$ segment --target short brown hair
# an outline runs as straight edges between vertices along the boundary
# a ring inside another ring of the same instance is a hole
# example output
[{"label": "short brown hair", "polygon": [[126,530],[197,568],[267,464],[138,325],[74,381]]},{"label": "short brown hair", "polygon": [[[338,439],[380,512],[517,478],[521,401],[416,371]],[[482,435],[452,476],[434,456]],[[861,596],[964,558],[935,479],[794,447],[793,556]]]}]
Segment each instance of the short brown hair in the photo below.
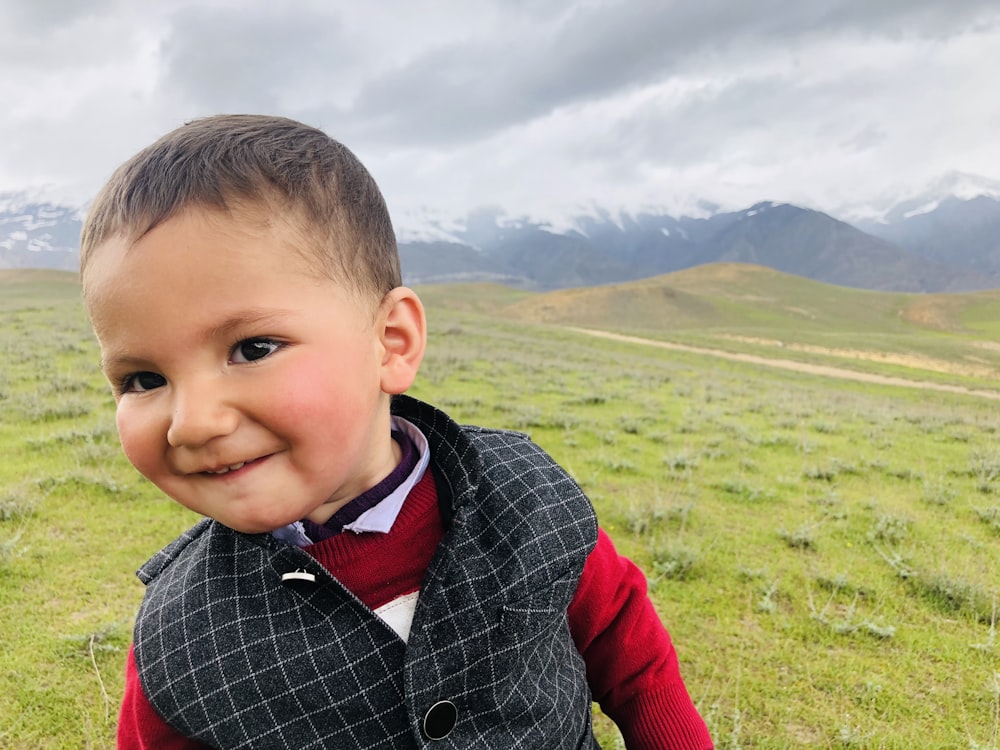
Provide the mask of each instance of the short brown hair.
[{"label": "short brown hair", "polygon": [[97,246],[116,236],[133,242],[184,209],[197,206],[229,211],[242,205],[264,206],[303,223],[303,236],[310,238],[323,272],[357,290],[381,296],[402,283],[396,241],[384,199],[369,172],[350,150],[318,129],[286,118],[255,115],[218,115],[192,121],[168,133],[120,166],[98,195],[88,213],[81,235],[81,272]]}]

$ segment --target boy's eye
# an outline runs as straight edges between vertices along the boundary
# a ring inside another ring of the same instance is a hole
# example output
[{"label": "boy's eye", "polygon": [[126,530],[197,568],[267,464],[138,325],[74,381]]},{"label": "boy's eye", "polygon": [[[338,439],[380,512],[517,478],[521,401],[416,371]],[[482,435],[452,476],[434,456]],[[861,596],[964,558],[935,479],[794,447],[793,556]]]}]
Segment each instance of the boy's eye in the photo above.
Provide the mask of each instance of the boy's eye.
[{"label": "boy's eye", "polygon": [[230,356],[230,362],[239,364],[256,361],[265,358],[281,347],[281,344],[272,340],[264,338],[251,338],[237,343]]},{"label": "boy's eye", "polygon": [[120,389],[122,393],[129,392],[144,392],[160,388],[166,384],[165,378],[161,375],[151,372],[138,372],[130,375],[123,379],[121,385]]}]

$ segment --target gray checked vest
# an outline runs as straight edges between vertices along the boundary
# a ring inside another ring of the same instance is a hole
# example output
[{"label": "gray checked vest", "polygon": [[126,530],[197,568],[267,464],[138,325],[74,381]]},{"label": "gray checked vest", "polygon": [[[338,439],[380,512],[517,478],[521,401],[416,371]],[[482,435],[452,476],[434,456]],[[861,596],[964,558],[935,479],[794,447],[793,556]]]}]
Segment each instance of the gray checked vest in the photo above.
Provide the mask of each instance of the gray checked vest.
[{"label": "gray checked vest", "polygon": [[[240,748],[256,750],[454,748],[483,750],[596,748],[590,721],[591,697],[582,660],[569,633],[566,613],[588,555],[596,542],[596,521],[590,503],[569,476],[522,434],[458,426],[442,413],[409,397],[396,397],[392,411],[416,424],[428,437],[446,534],[426,572],[407,643],[304,551],[265,535],[243,535],[213,521],[203,521],[156,555],[138,573],[148,588],[135,627],[135,656],[141,683],[150,703],[178,732],[221,749]],[[282,582],[282,575],[299,569],[313,575],[316,582]]]}]

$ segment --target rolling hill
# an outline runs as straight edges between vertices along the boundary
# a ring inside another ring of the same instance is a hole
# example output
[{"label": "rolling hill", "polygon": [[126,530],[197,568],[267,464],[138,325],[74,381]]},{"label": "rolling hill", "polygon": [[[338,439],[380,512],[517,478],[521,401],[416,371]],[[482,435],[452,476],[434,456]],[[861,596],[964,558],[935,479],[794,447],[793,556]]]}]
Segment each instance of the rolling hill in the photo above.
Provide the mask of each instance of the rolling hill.
[{"label": "rolling hill", "polygon": [[[556,291],[530,296],[509,307],[507,312],[518,318],[539,322],[572,325],[614,326],[627,329],[657,331],[702,330],[715,328],[820,331],[867,331],[898,332],[912,329],[906,310],[919,299],[925,309],[928,304],[923,296],[862,290],[823,283],[757,265],[737,263],[714,263],[646,279],[616,285]],[[946,318],[955,329],[961,326],[953,314]],[[968,293],[967,299],[977,298],[974,293]]]},{"label": "rolling hill", "polygon": [[[1000,375],[1000,291],[989,291],[958,294],[916,294],[869,291],[830,285],[751,264],[712,264],[622,284],[527,294],[494,285],[464,286],[463,299],[491,300],[488,310],[482,302],[479,311],[534,324],[596,329],[667,341],[691,343],[729,351],[753,351],[769,356],[822,362],[887,372],[919,371],[995,381]],[[451,286],[419,288],[429,308],[451,305]]]}]

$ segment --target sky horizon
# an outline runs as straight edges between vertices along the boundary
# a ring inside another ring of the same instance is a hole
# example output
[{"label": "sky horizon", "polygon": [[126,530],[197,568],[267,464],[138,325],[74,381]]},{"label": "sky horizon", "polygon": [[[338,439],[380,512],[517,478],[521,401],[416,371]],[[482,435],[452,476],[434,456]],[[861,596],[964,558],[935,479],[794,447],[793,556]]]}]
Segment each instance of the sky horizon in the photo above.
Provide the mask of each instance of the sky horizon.
[{"label": "sky horizon", "polygon": [[1000,6],[992,0],[762,1],[751,5],[733,0],[556,0],[546,3],[439,0],[418,4],[392,0],[366,5],[304,0],[292,6],[255,0],[154,0],[150,3],[13,0],[0,7],[0,94],[8,109],[0,125],[0,192],[25,191],[76,205],[87,203],[118,164],[159,136],[191,119],[220,112],[258,112],[288,116],[318,126],[356,152],[378,180],[398,227],[448,220],[483,206],[500,206],[508,215],[547,220],[592,211],[694,213],[702,200],[732,211],[766,200],[791,203],[832,213],[859,212],[917,193],[949,173],[968,173],[1000,182],[1000,102],[993,78],[1000,65]]}]

